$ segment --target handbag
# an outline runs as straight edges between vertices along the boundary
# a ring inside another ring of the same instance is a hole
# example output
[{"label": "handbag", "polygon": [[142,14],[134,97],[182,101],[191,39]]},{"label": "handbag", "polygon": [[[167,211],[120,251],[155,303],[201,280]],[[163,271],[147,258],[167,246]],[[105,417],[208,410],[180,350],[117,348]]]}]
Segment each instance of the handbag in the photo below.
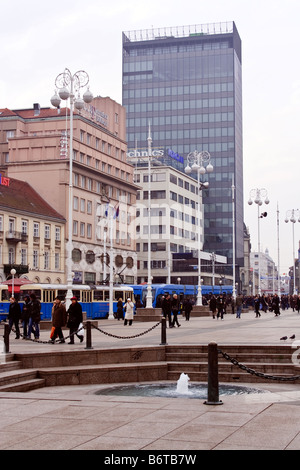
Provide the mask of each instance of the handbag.
[{"label": "handbag", "polygon": [[55,331],[55,327],[52,327],[51,330],[50,335],[50,339],[53,339]]},{"label": "handbag", "polygon": [[84,328],[83,323],[80,323],[78,328],[77,333],[76,331],[77,336],[83,336],[84,338]]}]

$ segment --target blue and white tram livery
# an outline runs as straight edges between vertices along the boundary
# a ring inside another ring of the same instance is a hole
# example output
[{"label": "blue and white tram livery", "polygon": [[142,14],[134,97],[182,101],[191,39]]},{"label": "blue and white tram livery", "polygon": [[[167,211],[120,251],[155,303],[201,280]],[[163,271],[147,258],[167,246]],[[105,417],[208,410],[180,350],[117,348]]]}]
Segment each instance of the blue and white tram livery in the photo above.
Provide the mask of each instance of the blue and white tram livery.
[{"label": "blue and white tram livery", "polygon": [[[198,286],[194,285],[168,284],[152,284],[151,287],[152,291],[153,307],[159,306],[162,296],[168,293],[172,296],[173,294],[177,294],[179,298],[182,296],[196,299],[198,290]],[[129,285],[133,288],[136,306],[146,306],[147,284],[131,285],[133,284]],[[202,295],[208,295],[213,293],[218,296],[220,293],[227,294],[232,294],[232,286],[228,285],[217,286],[206,285],[202,285]]]},{"label": "blue and white tram livery", "polygon": [[[109,286],[99,285],[92,286],[88,285],[78,285],[72,284],[72,295],[77,297],[79,303],[81,304],[83,312],[86,312],[87,318],[94,319],[98,319],[107,318],[109,314],[109,307],[110,293]],[[57,296],[63,301],[65,300],[68,288],[68,285],[56,284],[43,284],[33,283],[21,285],[18,295],[18,301],[22,303],[25,296],[34,293],[41,304],[41,320],[47,320],[51,319],[51,313],[54,300]],[[113,286],[113,312],[116,313],[117,309],[117,303],[120,298],[124,304],[128,298],[134,299],[133,288],[126,285]],[[10,293],[7,285],[0,285],[1,300],[0,305],[0,320],[6,319],[8,313]]]}]

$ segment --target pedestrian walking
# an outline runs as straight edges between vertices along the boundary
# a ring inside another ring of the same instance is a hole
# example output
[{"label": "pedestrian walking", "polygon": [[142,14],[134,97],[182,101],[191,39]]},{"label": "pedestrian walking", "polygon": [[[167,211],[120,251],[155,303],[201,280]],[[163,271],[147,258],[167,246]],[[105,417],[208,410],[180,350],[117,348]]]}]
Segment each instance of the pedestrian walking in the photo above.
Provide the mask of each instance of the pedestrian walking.
[{"label": "pedestrian walking", "polygon": [[261,317],[260,310],[260,297],[256,295],[254,299],[254,304],[256,316],[255,314],[256,319],[257,317]]},{"label": "pedestrian walking", "polygon": [[213,319],[215,319],[216,312],[217,306],[217,300],[214,294],[212,294],[212,295],[209,302],[209,308],[213,315]]},{"label": "pedestrian walking", "polygon": [[223,320],[223,316],[225,312],[226,306],[226,300],[223,294],[222,294],[218,296],[217,301],[217,310],[218,310],[217,314],[217,318],[218,320],[220,316],[222,321]]},{"label": "pedestrian walking", "polygon": [[30,293],[29,312],[28,333],[27,338],[31,340],[31,333],[33,332],[36,341],[37,339],[38,341],[40,332],[39,330],[39,326],[41,318],[41,306],[40,301],[39,301],[34,293]]},{"label": "pedestrian walking", "polygon": [[76,333],[77,337],[81,340],[79,341],[82,342],[84,338],[83,334],[77,333],[78,330],[80,325],[83,321],[82,307],[78,301],[76,296],[75,296],[71,298],[71,303],[68,309],[67,314],[68,315],[67,326],[70,330],[70,342],[67,344],[74,344],[74,339]]},{"label": "pedestrian walking", "polygon": [[124,326],[125,325],[127,325],[127,321],[129,321],[129,326],[133,325],[132,324],[134,313],[134,305],[130,298],[128,298],[124,308],[125,310]]},{"label": "pedestrian walking", "polygon": [[179,328],[181,326],[178,321],[178,317],[179,303],[177,294],[174,294],[172,299],[171,302],[171,311],[173,315],[172,326],[175,327],[175,323]]},{"label": "pedestrian walking", "polygon": [[9,329],[9,334],[15,325],[16,335],[15,339],[19,339],[20,335],[19,322],[21,318],[21,309],[19,304],[16,298],[12,296],[10,298],[10,303],[8,315]]},{"label": "pedestrian walking", "polygon": [[169,327],[172,328],[173,324],[172,326],[171,309],[171,301],[170,294],[167,293],[164,298],[162,302],[162,313],[165,318],[168,319]]},{"label": "pedestrian walking", "polygon": [[52,328],[50,338],[50,340],[53,344],[58,336],[60,340],[60,344],[65,342],[64,337],[62,331],[62,327],[66,325],[67,314],[66,313],[66,309],[59,297],[56,297],[52,308]]},{"label": "pedestrian walking", "polygon": [[22,321],[23,331],[23,339],[26,339],[28,335],[28,328],[30,316],[30,299],[29,295],[25,295],[23,304],[21,317]]},{"label": "pedestrian walking", "polygon": [[192,302],[191,302],[190,298],[188,298],[184,301],[183,305],[183,309],[185,313],[185,317],[186,321],[189,321],[190,317],[190,314],[193,308]]},{"label": "pedestrian walking", "polygon": [[236,318],[241,318],[241,315],[243,303],[243,299],[242,295],[238,294],[236,298]]},{"label": "pedestrian walking", "polygon": [[122,298],[119,298],[119,299],[117,303],[117,317],[118,321],[122,319],[123,319],[123,303]]}]

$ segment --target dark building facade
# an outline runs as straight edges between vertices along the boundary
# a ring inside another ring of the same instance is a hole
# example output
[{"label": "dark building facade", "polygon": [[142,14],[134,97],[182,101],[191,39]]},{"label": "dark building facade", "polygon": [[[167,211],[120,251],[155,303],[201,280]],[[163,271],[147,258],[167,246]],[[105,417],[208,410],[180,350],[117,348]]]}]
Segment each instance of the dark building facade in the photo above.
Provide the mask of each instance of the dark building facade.
[{"label": "dark building facade", "polygon": [[[127,138],[129,150],[146,148],[149,124],[151,128],[153,147],[163,149],[165,157],[176,159],[177,166],[184,170],[187,163],[187,155],[194,150],[210,152],[214,172],[202,178],[209,180],[209,188],[203,191],[204,215],[204,251],[216,253],[228,257],[228,273],[232,271],[233,249],[233,222],[235,227],[235,247],[236,265],[243,266],[243,152],[242,129],[242,76],[241,41],[234,22],[226,23],[133,31],[123,34],[123,104],[127,111]],[[232,199],[232,181],[235,185],[234,215]]]}]

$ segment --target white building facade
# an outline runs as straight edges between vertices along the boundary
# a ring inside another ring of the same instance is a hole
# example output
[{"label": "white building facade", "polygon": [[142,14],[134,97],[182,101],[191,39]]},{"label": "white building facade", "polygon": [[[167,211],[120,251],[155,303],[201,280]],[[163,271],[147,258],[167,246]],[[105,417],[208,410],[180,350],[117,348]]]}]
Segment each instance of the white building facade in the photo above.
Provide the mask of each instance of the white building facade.
[{"label": "white building facade", "polygon": [[[197,284],[197,266],[193,267],[194,271],[192,275],[194,282],[189,279],[191,274],[174,267],[173,258],[174,254],[192,254],[193,258],[198,256],[198,236],[203,246],[203,226],[202,195],[200,195],[200,224],[199,222],[197,181],[173,167],[161,164],[157,161],[152,163],[150,186],[149,181],[148,156],[140,159],[135,171],[135,183],[141,188],[137,195],[136,210],[136,242],[138,261],[138,283],[146,282],[148,273],[148,245],[150,241],[151,251],[151,274],[153,283],[172,283],[176,282]],[[150,202],[150,226],[149,223],[149,190],[151,195]]]}]

